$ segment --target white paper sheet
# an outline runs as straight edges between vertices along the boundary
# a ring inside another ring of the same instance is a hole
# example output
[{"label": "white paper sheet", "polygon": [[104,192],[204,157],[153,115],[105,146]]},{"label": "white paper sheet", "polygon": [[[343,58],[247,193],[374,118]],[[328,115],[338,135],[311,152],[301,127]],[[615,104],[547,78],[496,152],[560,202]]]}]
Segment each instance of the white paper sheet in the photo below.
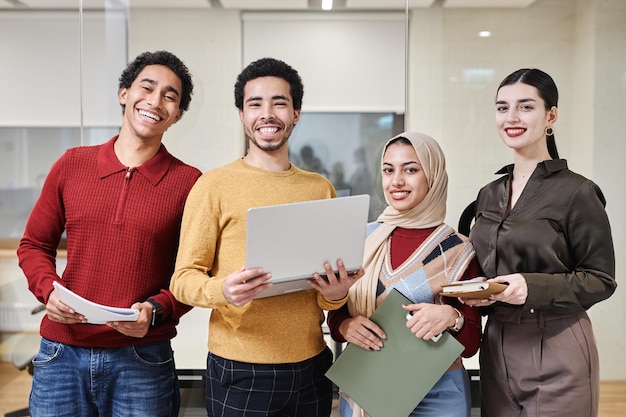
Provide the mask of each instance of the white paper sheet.
[{"label": "white paper sheet", "polygon": [[137,321],[139,314],[139,310],[128,308],[120,308],[107,306],[95,303],[84,298],[76,294],[70,290],[54,281],[53,285],[57,293],[60,300],[67,305],[71,307],[77,312],[85,316],[90,324],[104,324],[110,321]]}]

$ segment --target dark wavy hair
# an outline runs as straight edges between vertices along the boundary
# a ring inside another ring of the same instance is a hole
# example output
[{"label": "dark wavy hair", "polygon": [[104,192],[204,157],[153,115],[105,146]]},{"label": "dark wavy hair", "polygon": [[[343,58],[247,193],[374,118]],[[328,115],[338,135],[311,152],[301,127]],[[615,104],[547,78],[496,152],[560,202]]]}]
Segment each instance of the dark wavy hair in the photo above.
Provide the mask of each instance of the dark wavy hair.
[{"label": "dark wavy hair", "polygon": [[[130,87],[144,67],[151,65],[162,65],[167,67],[175,73],[181,81],[182,87],[181,97],[179,109],[182,110],[181,114],[188,110],[193,90],[193,86],[192,77],[186,65],[175,55],[167,51],[158,51],[154,52],[145,52],[137,56],[126,68],[122,73],[119,79],[119,89]],[[123,110],[126,107],[122,105]]]},{"label": "dark wavy hair", "polygon": [[[557,87],[554,81],[550,75],[536,68],[524,68],[516,71],[507,76],[500,84],[497,91],[504,86],[519,83],[527,84],[536,88],[539,95],[545,103],[545,108],[548,112],[552,107],[558,107],[558,99],[559,95]],[[552,130],[550,134],[546,134],[547,145],[550,156],[554,159],[558,159],[559,157],[555,141],[554,133]]]},{"label": "dark wavy hair", "polygon": [[258,78],[269,76],[282,78],[290,84],[290,92],[295,110],[300,110],[302,105],[303,91],[303,84],[300,76],[296,70],[284,62],[280,60],[272,58],[261,58],[249,64],[238,76],[234,88],[234,95],[236,108],[243,110],[244,88],[248,81]]}]

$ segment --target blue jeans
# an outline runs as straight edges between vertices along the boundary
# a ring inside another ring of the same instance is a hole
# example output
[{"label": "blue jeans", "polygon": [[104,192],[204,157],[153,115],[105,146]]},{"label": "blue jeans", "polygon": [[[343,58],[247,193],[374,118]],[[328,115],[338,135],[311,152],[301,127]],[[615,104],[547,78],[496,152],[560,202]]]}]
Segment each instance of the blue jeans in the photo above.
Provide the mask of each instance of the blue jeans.
[{"label": "blue jeans", "polygon": [[[466,370],[462,368],[454,371],[447,371],[440,379],[426,396],[411,413],[409,417],[467,417],[470,415],[471,403],[469,380]],[[339,407],[340,417],[352,417],[352,409],[346,400],[340,397]]]},{"label": "blue jeans", "polygon": [[29,405],[31,417],[86,417],[95,416],[130,417],[149,416],[174,417],[178,415],[180,403],[180,395],[171,346],[169,341],[151,343],[122,348],[86,348],[63,344],[43,338],[37,356],[33,359],[34,373]]}]

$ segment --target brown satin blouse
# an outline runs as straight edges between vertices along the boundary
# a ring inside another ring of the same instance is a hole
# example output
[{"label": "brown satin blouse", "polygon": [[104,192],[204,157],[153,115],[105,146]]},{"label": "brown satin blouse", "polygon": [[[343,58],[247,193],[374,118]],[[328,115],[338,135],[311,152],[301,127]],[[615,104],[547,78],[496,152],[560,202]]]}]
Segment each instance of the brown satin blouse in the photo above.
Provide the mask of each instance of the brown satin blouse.
[{"label": "brown satin blouse", "polygon": [[499,303],[493,304],[491,313],[495,318],[505,321],[519,322],[523,316],[538,311],[547,316],[576,313],[587,309],[612,295],[616,288],[615,273],[615,258],[610,226],[605,209],[605,199],[599,187],[591,181],[569,170],[565,159],[543,161],[538,164],[513,209],[508,211],[513,164],[505,167],[496,174],[507,174],[482,188],[478,194],[476,210],[476,221],[470,233],[470,238],[476,250],[477,258],[487,278],[520,272],[527,281],[528,295],[526,303],[520,306]]}]

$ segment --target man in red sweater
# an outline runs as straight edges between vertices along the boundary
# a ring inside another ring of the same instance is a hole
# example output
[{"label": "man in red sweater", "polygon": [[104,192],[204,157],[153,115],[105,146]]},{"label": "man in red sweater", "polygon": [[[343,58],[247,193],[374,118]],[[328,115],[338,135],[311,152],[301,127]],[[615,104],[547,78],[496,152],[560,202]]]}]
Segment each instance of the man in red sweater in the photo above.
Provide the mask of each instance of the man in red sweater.
[{"label": "man in red sweater", "polygon": [[[140,54],[121,74],[118,97],[124,112],[120,133],[102,145],[68,149],[53,165],[31,214],[18,250],[19,263],[27,278],[30,290],[47,308],[40,329],[42,340],[40,350],[34,360],[35,369],[29,407],[32,417],[45,416],[177,416],[179,407],[179,392],[170,340],[175,336],[178,319],[191,308],[175,300],[168,288],[174,266],[183,209],[187,194],[202,172],[173,157],[161,143],[165,131],[180,119],[189,106],[193,85],[188,69],[180,59],[165,50]],[[138,320],[89,324],[84,316],[59,300],[52,282],[57,282],[83,297],[100,304],[118,307],[129,307],[139,310]],[[60,239],[65,231],[67,235],[67,265],[61,279],[57,274],[55,260]]]}]

